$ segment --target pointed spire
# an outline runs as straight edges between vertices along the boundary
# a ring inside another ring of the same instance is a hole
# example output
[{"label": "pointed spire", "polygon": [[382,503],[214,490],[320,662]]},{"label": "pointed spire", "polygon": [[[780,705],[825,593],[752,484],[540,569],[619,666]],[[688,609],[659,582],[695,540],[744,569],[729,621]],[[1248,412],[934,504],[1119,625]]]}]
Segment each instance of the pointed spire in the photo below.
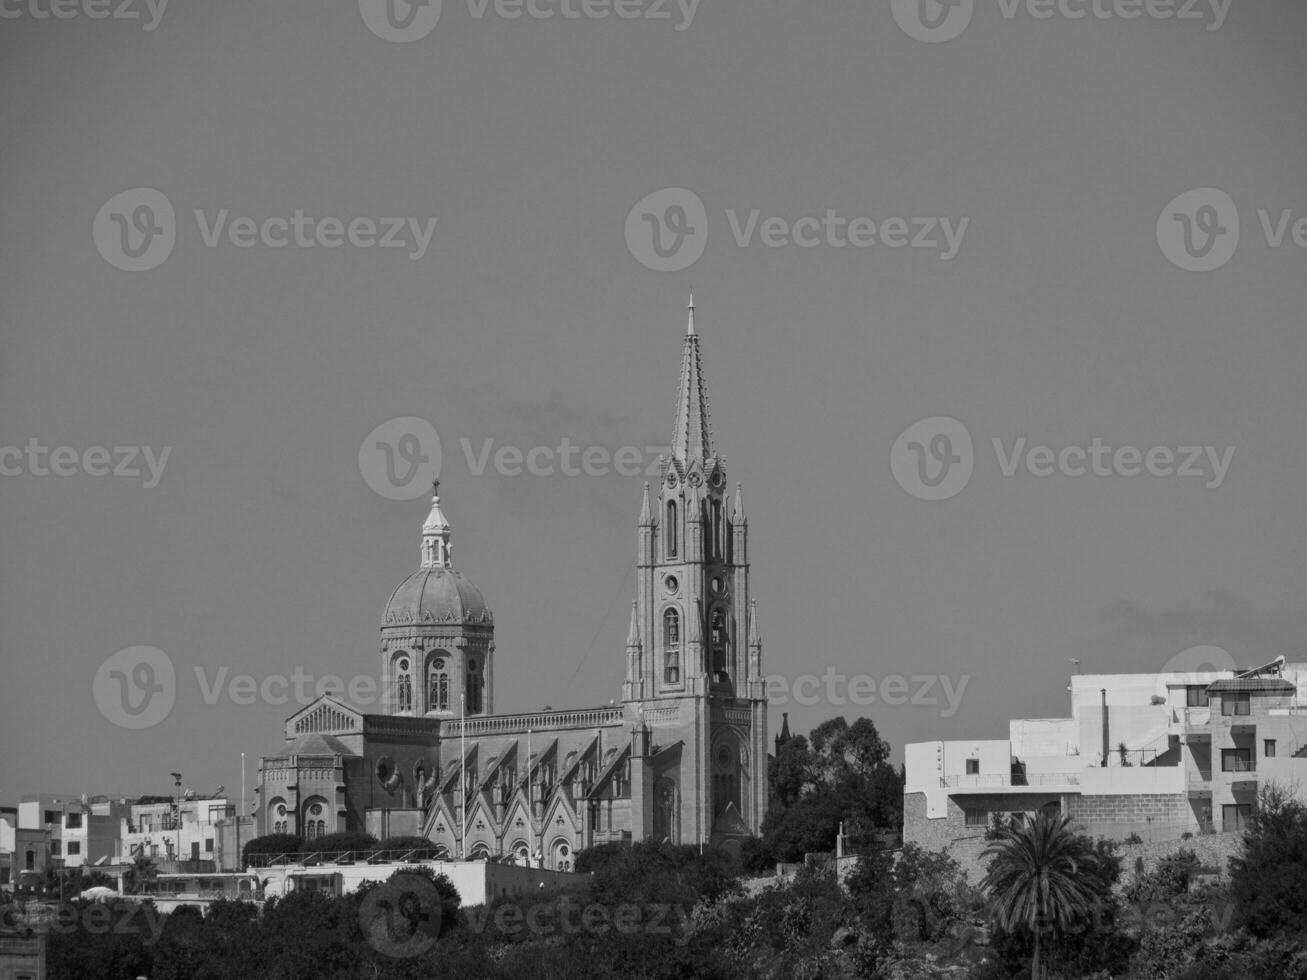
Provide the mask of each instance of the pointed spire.
[{"label": "pointed spire", "polygon": [[643,498],[641,511],[638,524],[642,527],[653,525],[650,497],[650,484],[645,481],[643,491]]},{"label": "pointed spire", "polygon": [[777,743],[780,744],[786,742],[792,737],[788,723],[788,712],[783,712],[783,721],[781,730],[777,738]]},{"label": "pointed spire", "polygon": [[703,460],[713,455],[709,413],[702,371],[699,338],[695,328],[693,297],[691,297],[677,401],[675,428],[671,452],[673,459],[683,463],[693,460]]},{"label": "pointed spire", "polygon": [[751,648],[759,648],[761,645],[757,619],[757,605],[756,600],[750,600],[749,624],[748,643]]},{"label": "pointed spire", "polygon": [[440,507],[439,480],[433,480],[433,493],[431,510],[423,526],[422,533],[421,568],[452,568],[452,530]]},{"label": "pointed spire", "polygon": [[627,647],[633,649],[639,647],[641,642],[639,629],[637,601],[633,599],[631,604],[632,608],[630,624],[627,641]]},{"label": "pointed spire", "polygon": [[742,484],[737,482],[733,505],[733,512],[731,518],[733,524],[739,525],[747,523],[747,519],[744,513],[742,499]]}]

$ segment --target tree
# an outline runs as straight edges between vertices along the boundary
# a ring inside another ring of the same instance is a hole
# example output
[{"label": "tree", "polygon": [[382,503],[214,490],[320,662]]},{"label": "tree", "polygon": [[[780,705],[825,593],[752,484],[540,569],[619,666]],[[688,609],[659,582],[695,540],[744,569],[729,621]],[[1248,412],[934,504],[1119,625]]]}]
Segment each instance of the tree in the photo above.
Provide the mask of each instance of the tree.
[{"label": "tree", "polygon": [[283,854],[295,857],[300,853],[303,842],[298,836],[286,834],[272,834],[254,838],[246,843],[242,851],[242,863],[245,868],[261,863],[256,859],[271,859]]},{"label": "tree", "polygon": [[1287,933],[1299,935],[1307,931],[1307,891],[1301,885],[1307,870],[1307,807],[1279,785],[1267,784],[1261,791],[1248,829],[1244,835],[1242,856],[1230,858],[1231,892],[1237,907],[1238,922],[1256,937],[1267,937]]},{"label": "tree", "polygon": [[1083,926],[1105,897],[1102,878],[1095,873],[1102,857],[1091,841],[1071,831],[1070,818],[1052,810],[1040,810],[1033,819],[1014,820],[999,828],[981,858],[993,858],[981,884],[992,904],[992,915],[999,928],[1008,933],[1027,932],[1033,937],[1032,980],[1040,980],[1044,936],[1053,940]]},{"label": "tree", "polygon": [[139,894],[147,890],[149,886],[157,879],[158,871],[151,858],[143,854],[138,854],[133,859],[132,863],[124,873],[123,878],[125,892],[132,895]]}]

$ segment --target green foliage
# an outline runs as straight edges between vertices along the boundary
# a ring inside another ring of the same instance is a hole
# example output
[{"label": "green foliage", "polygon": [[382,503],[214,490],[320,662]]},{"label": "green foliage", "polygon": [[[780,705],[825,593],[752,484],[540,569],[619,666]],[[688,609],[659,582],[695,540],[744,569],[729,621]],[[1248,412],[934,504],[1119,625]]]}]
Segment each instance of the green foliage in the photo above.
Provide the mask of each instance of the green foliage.
[{"label": "green foliage", "polygon": [[761,852],[770,860],[797,862],[807,853],[833,852],[841,821],[854,851],[861,851],[877,846],[876,831],[899,828],[902,824],[902,773],[889,763],[889,748],[869,718],[859,718],[850,726],[843,717],[830,719],[812,731],[808,740],[799,735],[783,745],[772,766],[774,801],[763,823]]},{"label": "green foliage", "polygon": [[1137,869],[1135,878],[1124,890],[1124,897],[1127,902],[1137,905],[1162,902],[1186,893],[1199,868],[1199,862],[1194,850],[1181,849],[1160,859],[1155,870],[1150,873],[1143,873]]},{"label": "green foliage", "polygon": [[269,859],[281,854],[298,855],[304,841],[296,835],[282,834],[271,834],[254,838],[246,843],[242,850],[242,862],[245,867],[258,863],[257,858]]},{"label": "green foliage", "polygon": [[1272,784],[1263,787],[1249,827],[1243,837],[1243,854],[1230,859],[1231,892],[1238,909],[1238,922],[1257,938],[1284,935],[1301,936],[1307,932],[1307,889],[1302,886],[1307,873],[1307,806],[1281,788]]},{"label": "green foliage", "polygon": [[996,831],[983,856],[992,859],[981,886],[990,900],[992,920],[999,933],[1031,945],[1032,977],[1039,977],[1045,944],[1055,949],[1070,936],[1081,936],[1110,923],[1113,906],[1109,888],[1119,874],[1120,860],[1107,842],[1095,843],[1071,830],[1069,817],[1048,809],[1039,811],[1033,819],[1010,821]]}]

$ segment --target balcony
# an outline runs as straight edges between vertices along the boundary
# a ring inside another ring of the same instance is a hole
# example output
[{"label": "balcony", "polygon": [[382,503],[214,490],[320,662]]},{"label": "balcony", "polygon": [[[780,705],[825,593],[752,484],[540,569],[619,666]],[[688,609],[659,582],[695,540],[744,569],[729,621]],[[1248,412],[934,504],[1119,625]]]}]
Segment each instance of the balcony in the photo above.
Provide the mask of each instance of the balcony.
[{"label": "balcony", "polygon": [[1055,791],[1079,786],[1079,772],[1064,772],[1019,774],[1015,776],[1008,774],[974,774],[943,776],[940,785],[956,793],[984,793],[998,791],[1023,792],[1042,789]]}]

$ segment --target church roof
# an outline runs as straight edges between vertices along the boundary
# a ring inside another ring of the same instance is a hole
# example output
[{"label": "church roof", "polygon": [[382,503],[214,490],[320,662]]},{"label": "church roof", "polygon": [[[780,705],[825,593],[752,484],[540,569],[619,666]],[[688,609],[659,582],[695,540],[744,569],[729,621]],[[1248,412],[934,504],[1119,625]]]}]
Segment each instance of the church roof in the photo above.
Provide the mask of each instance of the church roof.
[{"label": "church roof", "polygon": [[489,624],[494,621],[480,590],[455,569],[446,567],[429,567],[419,569],[402,582],[395,590],[387,603],[382,620],[382,628],[418,624],[460,623]]},{"label": "church roof", "polygon": [[301,736],[291,741],[279,751],[269,756],[269,758],[287,758],[298,755],[313,756],[330,756],[334,755],[353,756],[357,754],[334,736],[317,733]]}]

